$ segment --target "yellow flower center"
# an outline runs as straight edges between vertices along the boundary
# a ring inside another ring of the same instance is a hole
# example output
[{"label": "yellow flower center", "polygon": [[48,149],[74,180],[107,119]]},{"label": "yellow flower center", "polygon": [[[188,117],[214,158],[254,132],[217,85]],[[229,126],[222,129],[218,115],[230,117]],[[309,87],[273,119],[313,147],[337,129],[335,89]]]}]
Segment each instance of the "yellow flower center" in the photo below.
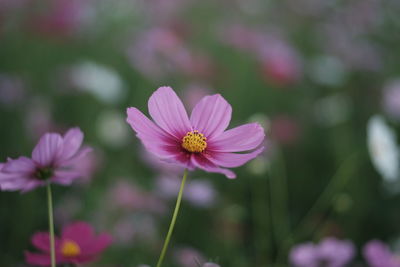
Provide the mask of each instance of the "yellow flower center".
[{"label": "yellow flower center", "polygon": [[189,132],[183,137],[182,142],[182,147],[188,151],[194,153],[198,153],[202,152],[206,149],[207,145],[207,141],[206,143],[207,138],[201,133],[195,130],[196,131],[191,131]]},{"label": "yellow flower center", "polygon": [[73,257],[78,256],[81,252],[81,250],[78,244],[75,242],[71,240],[68,240],[64,241],[61,248],[61,252],[64,257]]}]

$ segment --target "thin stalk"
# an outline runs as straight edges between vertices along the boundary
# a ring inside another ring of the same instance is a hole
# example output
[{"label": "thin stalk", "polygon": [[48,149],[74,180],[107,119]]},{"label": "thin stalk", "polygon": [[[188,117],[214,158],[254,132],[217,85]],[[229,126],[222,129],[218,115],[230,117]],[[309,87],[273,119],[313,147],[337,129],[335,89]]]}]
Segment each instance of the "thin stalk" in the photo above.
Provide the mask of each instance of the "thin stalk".
[{"label": "thin stalk", "polygon": [[163,260],[165,255],[172,235],[175,225],[179,210],[181,202],[185,184],[188,172],[187,169],[185,169],[183,177],[177,199],[171,222],[169,228],[163,247],[157,264],[157,267],[161,267]]},{"label": "thin stalk", "polygon": [[55,250],[54,231],[53,212],[52,196],[51,185],[49,181],[47,184],[47,190],[48,208],[49,226],[50,238],[50,242],[51,262],[51,267],[56,267]]}]

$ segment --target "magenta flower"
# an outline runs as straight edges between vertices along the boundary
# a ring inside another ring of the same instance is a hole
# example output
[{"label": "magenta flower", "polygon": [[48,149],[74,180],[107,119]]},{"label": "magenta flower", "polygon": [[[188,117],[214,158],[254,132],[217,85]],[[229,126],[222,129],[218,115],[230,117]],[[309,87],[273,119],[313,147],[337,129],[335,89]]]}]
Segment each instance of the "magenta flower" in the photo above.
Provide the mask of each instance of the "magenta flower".
[{"label": "magenta flower", "polygon": [[[103,233],[97,236],[96,236],[92,227],[88,224],[84,222],[77,222],[64,227],[60,238],[55,237],[56,263],[59,264],[79,264],[95,261],[99,256],[111,243],[112,239],[110,235]],[[38,253],[25,252],[25,257],[28,264],[43,266],[51,266],[49,233],[45,232],[38,232],[33,235],[31,242],[34,246],[42,252]]]},{"label": "magenta flower", "polygon": [[364,246],[363,250],[363,254],[366,261],[370,267],[400,267],[400,260],[398,256],[390,250],[390,249],[386,244],[381,241],[377,240],[371,240]]},{"label": "magenta flower", "polygon": [[91,149],[87,147],[81,147],[84,135],[79,128],[72,128],[63,136],[56,133],[48,133],[42,136],[39,142],[34,149],[32,153],[32,158],[24,157],[20,157],[16,159],[10,159],[5,163],[0,165],[0,190],[13,191],[21,190],[21,192],[26,192],[32,190],[37,187],[46,185],[47,181],[64,185],[69,185],[74,180],[82,176],[79,167],[79,163],[83,158]]},{"label": "magenta flower", "polygon": [[320,266],[335,267],[341,267],[345,266],[353,259],[355,252],[355,248],[351,241],[345,240],[339,240],[332,237],[328,237],[323,240],[318,244],[314,244],[310,242],[305,243],[297,245],[292,248],[290,252],[289,259],[293,266],[300,267],[316,267]]},{"label": "magenta flower", "polygon": [[[232,109],[228,102],[219,94],[206,96],[195,106],[189,119],[183,104],[171,87],[161,87],[153,93],[148,102],[149,112],[154,121],[149,120],[145,115],[136,108],[127,108],[127,121],[148,150],[163,160],[178,163],[189,169],[199,168],[209,172],[223,173],[229,178],[235,178],[236,174],[227,168],[231,168],[241,166],[261,153],[264,148],[260,147],[265,135],[262,127],[256,123],[250,123],[225,131],[230,121]],[[233,153],[234,152],[252,151],[248,153]]]}]

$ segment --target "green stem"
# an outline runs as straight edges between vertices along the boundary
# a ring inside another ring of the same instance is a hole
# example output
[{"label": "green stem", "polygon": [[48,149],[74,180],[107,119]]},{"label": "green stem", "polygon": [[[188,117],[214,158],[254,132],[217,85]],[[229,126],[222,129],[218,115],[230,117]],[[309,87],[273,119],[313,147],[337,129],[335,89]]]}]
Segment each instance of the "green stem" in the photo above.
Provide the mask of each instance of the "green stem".
[{"label": "green stem", "polygon": [[161,267],[162,263],[168,247],[174,228],[179,210],[181,202],[185,184],[188,172],[187,169],[185,169],[183,177],[177,199],[172,219],[169,228],[163,247],[157,264],[157,267]]},{"label": "green stem", "polygon": [[48,206],[49,226],[50,238],[50,242],[51,262],[51,267],[56,267],[55,251],[54,232],[53,212],[52,198],[52,194],[50,182],[48,182],[47,185],[47,190]]}]

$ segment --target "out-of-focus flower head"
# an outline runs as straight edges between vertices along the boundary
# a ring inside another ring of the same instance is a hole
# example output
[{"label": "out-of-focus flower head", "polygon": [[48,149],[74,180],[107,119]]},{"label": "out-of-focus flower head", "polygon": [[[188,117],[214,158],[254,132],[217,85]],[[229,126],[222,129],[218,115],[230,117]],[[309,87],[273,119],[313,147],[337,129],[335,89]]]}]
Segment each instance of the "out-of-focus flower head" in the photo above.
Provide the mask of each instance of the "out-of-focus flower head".
[{"label": "out-of-focus flower head", "polygon": [[381,116],[375,115],[369,119],[367,127],[367,142],[368,148],[372,163],[377,171],[385,180],[389,181],[393,181],[397,179],[399,175],[399,153],[396,138],[395,132],[389,127]]},{"label": "out-of-focus flower head", "polygon": [[309,242],[297,245],[292,248],[289,257],[292,264],[297,267],[317,267],[322,265],[329,267],[343,267],[350,262],[353,258],[355,254],[355,250],[354,246],[350,241],[346,240],[339,240],[335,238],[329,237],[323,240],[318,244],[314,244]]},{"label": "out-of-focus flower head", "polygon": [[134,67],[145,76],[152,80],[157,79],[161,79],[167,75],[172,73],[177,74],[175,73],[193,76],[208,76],[211,68],[211,62],[204,54],[194,53],[190,50],[189,50],[181,36],[171,29],[167,28],[153,28],[135,38],[136,42],[128,49],[127,53]]},{"label": "out-of-focus flower head", "polygon": [[[56,261],[57,264],[80,264],[95,261],[106,248],[110,245],[112,240],[111,236],[105,233],[96,236],[93,227],[84,222],[77,222],[64,227],[60,238],[55,237]],[[50,266],[51,262],[50,253],[50,240],[49,233],[45,232],[38,232],[32,236],[32,244],[41,252],[39,253],[25,252],[25,257],[28,264],[43,266]]]},{"label": "out-of-focus flower head", "polygon": [[156,224],[154,217],[148,214],[137,214],[137,212],[134,216],[130,215],[129,216],[125,216],[119,219],[114,223],[112,232],[116,243],[120,245],[125,246],[139,245],[144,243],[149,244],[153,244],[158,241],[157,229]]},{"label": "out-of-focus flower head", "polygon": [[260,63],[262,72],[265,76],[267,80],[277,85],[287,85],[295,82],[300,79],[301,73],[301,64],[299,56],[293,47],[291,47],[287,41],[275,33],[266,33],[239,24],[235,24],[227,27],[223,27],[220,38],[222,42],[239,50],[250,54]]},{"label": "out-of-focus flower head", "polygon": [[172,20],[177,18],[182,11],[186,10],[193,1],[191,0],[171,0],[167,1],[163,0],[154,0],[150,1],[140,1],[140,7],[145,15],[146,19],[154,20],[156,24],[161,24]]},{"label": "out-of-focus flower head", "polygon": [[[188,202],[197,207],[201,207],[205,208],[209,207],[215,203],[216,197],[216,192],[213,186],[209,181],[205,180],[192,180],[187,182],[186,187],[183,197]],[[156,183],[156,192],[163,197],[168,198],[174,198],[179,191],[180,185],[180,179],[176,176],[172,176],[162,175],[157,178]]]},{"label": "out-of-focus flower head", "polygon": [[398,256],[391,252],[390,248],[386,244],[381,241],[377,240],[372,240],[365,245],[363,249],[363,255],[366,261],[370,267],[400,267],[400,260]]},{"label": "out-of-focus flower head", "polygon": [[[261,146],[265,136],[263,128],[258,123],[250,123],[225,131],[230,122],[232,109],[228,102],[219,94],[204,97],[193,109],[190,120],[181,101],[171,87],[160,87],[150,98],[148,104],[150,114],[155,123],[147,118],[142,112],[135,108],[127,108],[127,121],[147,149],[161,159],[179,164],[191,170],[198,168],[206,171],[225,174],[229,178],[235,178],[236,174],[227,168],[239,167],[259,155],[264,150]],[[252,152],[239,154],[234,152],[244,152],[250,151]]]},{"label": "out-of-focus flower head", "polygon": [[117,72],[113,69],[109,67],[90,61],[86,61],[72,67],[69,74],[70,82],[72,87],[79,90],[93,94],[97,99],[107,104],[114,104],[122,100],[125,95],[126,91],[125,85],[123,81]]},{"label": "out-of-focus flower head", "polygon": [[182,267],[198,267],[201,263],[205,262],[205,258],[200,251],[190,247],[182,247],[184,248],[175,249],[174,254],[174,258],[177,263]]},{"label": "out-of-focus flower head", "polygon": [[129,210],[144,211],[148,211],[158,213],[163,213],[166,208],[162,201],[155,196],[149,192],[145,192],[137,186],[130,182],[126,180],[121,179],[114,183],[114,184],[110,190],[108,199],[108,203],[113,206]]},{"label": "out-of-focus flower head", "polygon": [[207,262],[203,264],[202,267],[219,267],[221,266],[215,263],[209,262]]},{"label": "out-of-focus flower head", "polygon": [[25,116],[26,131],[31,139],[35,140],[39,138],[47,132],[57,130],[57,126],[53,120],[52,116],[52,112],[50,103],[46,99],[40,98],[34,98],[28,106],[28,111],[26,117]]},{"label": "out-of-focus flower head", "polygon": [[391,81],[386,84],[383,90],[383,107],[386,113],[392,118],[397,119],[395,120],[400,120],[400,79],[396,79]]},{"label": "out-of-focus flower head", "polygon": [[17,106],[24,100],[26,92],[25,91],[25,86],[22,80],[16,76],[9,75],[5,74],[0,74],[0,104],[5,107],[9,108]]},{"label": "out-of-focus flower head", "polygon": [[271,134],[273,139],[282,144],[286,144],[286,145],[295,143],[298,139],[301,131],[299,123],[293,118],[287,115],[280,115],[271,119]]},{"label": "out-of-focus flower head", "polygon": [[320,35],[320,40],[324,49],[329,54],[335,55],[340,58],[347,68],[352,70],[373,71],[380,71],[382,66],[382,50],[367,36],[376,31],[381,31],[381,27],[377,27],[381,22],[381,5],[380,1],[370,0],[364,1],[354,1],[346,3],[343,7],[334,9],[321,25],[318,30]]},{"label": "out-of-focus flower head", "polygon": [[64,185],[69,185],[76,179],[83,176],[76,167],[77,163],[92,150],[88,147],[82,147],[83,138],[84,136],[82,132],[79,128],[72,128],[63,136],[57,133],[46,133],[35,147],[32,153],[32,158],[22,156],[16,159],[9,158],[6,163],[0,163],[0,186],[1,190],[10,191],[18,191],[25,192],[30,191],[40,186],[44,186],[49,182]]},{"label": "out-of-focus flower head", "polygon": [[54,0],[50,1],[42,1],[38,14],[33,14],[28,26],[40,34],[52,37],[73,37],[82,32],[82,29],[86,28],[92,16],[92,12],[93,12],[90,1],[84,0]]}]

